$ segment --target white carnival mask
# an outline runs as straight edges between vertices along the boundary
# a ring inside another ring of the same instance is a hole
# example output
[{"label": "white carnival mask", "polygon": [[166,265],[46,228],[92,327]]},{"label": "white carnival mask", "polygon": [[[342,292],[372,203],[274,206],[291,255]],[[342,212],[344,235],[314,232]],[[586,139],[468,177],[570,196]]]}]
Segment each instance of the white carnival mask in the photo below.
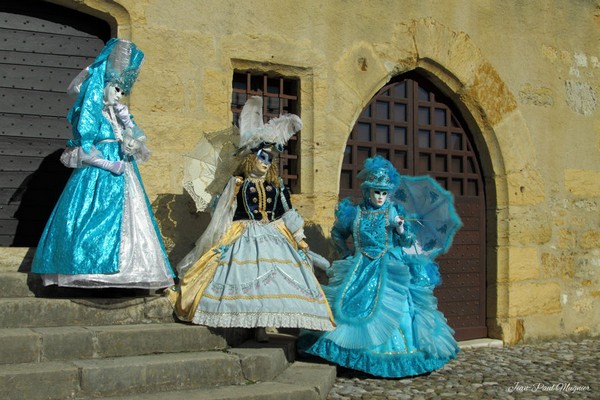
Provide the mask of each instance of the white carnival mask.
[{"label": "white carnival mask", "polygon": [[369,195],[369,199],[374,208],[375,207],[378,208],[384,205],[387,200],[388,196],[388,192],[387,190],[377,189],[370,189]]},{"label": "white carnival mask", "polygon": [[113,106],[121,100],[123,96],[123,91],[118,85],[114,84],[110,84],[105,87],[104,92],[104,103],[107,105]]},{"label": "white carnival mask", "polygon": [[123,138],[123,152],[129,155],[133,155],[137,153],[141,147],[145,144],[146,140],[146,136],[141,136],[136,138],[132,136],[130,132],[127,130]]}]

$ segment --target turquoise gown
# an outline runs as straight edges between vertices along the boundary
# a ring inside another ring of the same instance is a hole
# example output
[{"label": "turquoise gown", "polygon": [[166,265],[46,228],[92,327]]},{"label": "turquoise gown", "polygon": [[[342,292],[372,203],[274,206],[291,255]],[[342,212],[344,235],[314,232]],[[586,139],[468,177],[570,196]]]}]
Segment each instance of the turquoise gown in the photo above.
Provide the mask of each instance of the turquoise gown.
[{"label": "turquoise gown", "polygon": [[[75,78],[68,89],[78,95],[67,117],[73,128],[73,139],[69,141],[61,160],[67,166],[75,168],[44,229],[33,260],[32,272],[41,274],[45,285],[98,288],[109,287],[134,288],[162,288],[172,285],[174,275],[169,263],[162,239],[143,186],[135,158],[146,159],[149,151],[142,157],[139,152],[132,156],[122,153],[121,143],[129,132],[142,132],[133,121],[126,106],[118,103],[107,104],[105,90],[112,83],[125,93],[129,93],[141,65],[144,55],[133,43],[113,37],[105,46],[94,62]],[[123,174],[113,174],[90,161],[92,157],[103,162],[124,162]]]},{"label": "turquoise gown", "polygon": [[133,124],[125,106],[118,105],[118,111],[110,121],[110,114],[105,111],[92,135],[73,141],[75,145],[83,146],[87,143],[91,152],[100,153],[102,158],[111,161],[125,161],[125,171],[121,176],[97,167],[83,165],[74,170],[44,229],[33,261],[32,272],[42,274],[45,285],[56,284],[60,286],[97,288],[110,287],[154,289],[167,287],[173,284],[173,272],[170,266],[161,236],[144,189],[135,159],[123,155],[120,148],[120,140],[115,132]]},{"label": "turquoise gown", "polygon": [[[344,367],[361,371],[376,376],[392,378],[419,375],[438,369],[455,357],[459,350],[452,331],[442,313],[437,310],[437,301],[432,291],[439,280],[438,268],[433,261],[423,255],[407,254],[403,248],[413,246],[409,222],[405,222],[405,232],[401,235],[396,228],[395,216],[405,215],[401,207],[388,201],[380,208],[353,205],[348,199],[339,204],[332,236],[343,258],[332,264],[333,275],[328,285],[323,288],[332,310],[337,327],[333,331],[321,333],[307,332],[301,336],[298,344],[300,351],[320,357]],[[352,234],[355,253],[350,253],[345,241]]]}]

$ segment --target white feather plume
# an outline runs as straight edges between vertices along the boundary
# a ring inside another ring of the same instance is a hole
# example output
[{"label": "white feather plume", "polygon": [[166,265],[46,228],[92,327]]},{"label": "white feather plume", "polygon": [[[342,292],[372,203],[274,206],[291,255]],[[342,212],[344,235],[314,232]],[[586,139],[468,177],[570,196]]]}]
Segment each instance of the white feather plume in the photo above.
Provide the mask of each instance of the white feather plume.
[{"label": "white feather plume", "polygon": [[263,121],[262,106],[263,102],[262,97],[254,96],[247,100],[241,112],[239,121],[240,129],[240,148],[241,152],[246,152],[253,148],[257,147],[264,142],[275,143],[281,145],[285,145],[294,134],[302,129],[303,124],[300,118],[294,114],[284,114],[270,120],[264,125]]},{"label": "white feather plume", "polygon": [[239,120],[240,140],[240,146],[245,147],[247,143],[251,141],[254,134],[257,130],[263,127],[263,116],[262,109],[263,101],[261,96],[252,96],[247,100],[242,109]]}]

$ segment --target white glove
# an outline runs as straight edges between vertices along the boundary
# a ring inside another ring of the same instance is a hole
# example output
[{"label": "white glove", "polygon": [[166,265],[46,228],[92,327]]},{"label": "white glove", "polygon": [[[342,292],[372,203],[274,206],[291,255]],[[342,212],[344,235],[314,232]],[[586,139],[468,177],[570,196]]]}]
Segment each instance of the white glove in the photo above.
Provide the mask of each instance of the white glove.
[{"label": "white glove", "polygon": [[93,166],[109,171],[117,175],[123,174],[125,167],[125,163],[122,161],[111,161],[98,157],[94,156],[86,159],[83,163]]},{"label": "white glove", "polygon": [[404,228],[404,220],[402,217],[398,216],[396,216],[395,221],[398,225],[397,225],[396,229],[399,235],[403,235],[405,231]]}]

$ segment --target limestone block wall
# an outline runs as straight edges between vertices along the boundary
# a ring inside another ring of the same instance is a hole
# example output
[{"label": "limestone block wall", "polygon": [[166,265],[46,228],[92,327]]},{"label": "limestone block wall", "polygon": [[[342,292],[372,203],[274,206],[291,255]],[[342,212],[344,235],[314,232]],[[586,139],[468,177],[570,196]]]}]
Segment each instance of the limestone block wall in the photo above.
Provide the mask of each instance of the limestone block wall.
[{"label": "limestone block wall", "polygon": [[488,323],[491,335],[510,343],[553,336],[598,335],[600,298],[598,271],[600,260],[600,60],[600,2],[529,1],[407,0],[346,1],[342,0],[267,1],[153,0],[52,0],[60,4],[98,16],[112,23],[114,35],[133,40],[146,54],[145,64],[129,101],[135,119],[149,134],[153,158],[140,168],[173,262],[177,262],[188,250],[209,219],[207,215],[197,215],[182,190],[183,155],[194,147],[204,134],[229,127],[232,73],[236,69],[272,70],[301,79],[301,113],[305,124],[302,134],[301,193],[294,195],[293,201],[312,226],[312,232],[326,238],[332,225],[344,145],[358,115],[374,94],[395,75],[418,68],[457,104],[475,137],[486,184],[487,217]]}]

